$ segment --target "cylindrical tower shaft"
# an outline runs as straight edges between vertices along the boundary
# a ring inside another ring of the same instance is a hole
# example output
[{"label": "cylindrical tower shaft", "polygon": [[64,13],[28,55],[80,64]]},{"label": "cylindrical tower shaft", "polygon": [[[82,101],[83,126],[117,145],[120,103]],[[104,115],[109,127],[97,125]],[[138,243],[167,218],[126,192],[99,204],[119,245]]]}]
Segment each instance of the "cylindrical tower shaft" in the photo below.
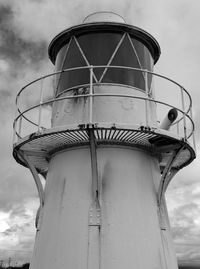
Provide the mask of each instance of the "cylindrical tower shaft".
[{"label": "cylindrical tower shaft", "polygon": [[[90,150],[85,148],[67,151],[57,154],[50,163],[45,192],[45,202],[42,223],[35,246],[32,268],[60,268],[64,267],[79,268],[129,268],[130,264],[134,268],[177,268],[175,254],[172,258],[173,248],[170,240],[169,228],[165,219],[158,210],[156,194],[160,179],[160,173],[157,160],[144,151],[130,148],[105,146],[97,149],[98,170],[98,197],[93,196],[93,183]],[[162,214],[166,214],[164,208]]]}]

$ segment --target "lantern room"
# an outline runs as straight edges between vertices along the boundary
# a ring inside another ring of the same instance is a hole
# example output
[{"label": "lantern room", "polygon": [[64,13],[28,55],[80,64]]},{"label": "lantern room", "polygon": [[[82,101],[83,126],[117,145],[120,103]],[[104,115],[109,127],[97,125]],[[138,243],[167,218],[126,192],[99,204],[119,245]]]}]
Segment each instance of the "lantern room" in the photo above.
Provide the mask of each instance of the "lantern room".
[{"label": "lantern room", "polygon": [[[73,27],[64,31],[54,38],[49,47],[49,55],[51,60],[55,65],[58,72],[55,81],[55,98],[74,95],[85,95],[89,94],[89,86],[92,79],[93,90],[93,94],[100,94],[101,98],[94,97],[93,123],[98,122],[115,122],[122,123],[126,118],[126,123],[131,124],[145,124],[144,102],[139,98],[145,98],[146,94],[153,99],[152,73],[154,65],[158,59],[160,54],[160,49],[156,40],[146,32],[133,26],[127,25],[118,14],[102,12],[88,16],[84,22],[84,24]],[[74,99],[66,99],[55,104],[52,120],[52,125],[55,126],[63,125],[63,123],[70,124],[76,122],[81,124],[89,122],[88,99],[83,97],[78,100]],[[155,107],[152,102],[149,106],[148,116],[152,126],[156,124]],[[127,95],[139,97],[138,99],[128,98]],[[110,94],[123,95],[111,98]],[[145,69],[150,72],[144,72]]]}]

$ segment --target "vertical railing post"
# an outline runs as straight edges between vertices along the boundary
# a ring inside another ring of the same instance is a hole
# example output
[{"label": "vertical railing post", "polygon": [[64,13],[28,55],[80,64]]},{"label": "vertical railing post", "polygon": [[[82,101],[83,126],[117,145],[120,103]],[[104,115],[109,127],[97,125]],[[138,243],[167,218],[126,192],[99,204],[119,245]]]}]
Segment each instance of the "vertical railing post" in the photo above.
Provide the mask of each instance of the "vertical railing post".
[{"label": "vertical railing post", "polygon": [[[149,94],[148,83],[148,75],[147,70],[144,70],[145,74],[145,88],[146,98],[149,98]],[[148,104],[148,100],[145,100],[145,109],[146,121],[146,125],[148,128],[149,124],[149,117]]]},{"label": "vertical railing post", "polygon": [[42,78],[41,83],[40,96],[39,109],[38,124],[38,132],[40,132],[41,128],[41,121],[42,111],[43,97],[43,80]]},{"label": "vertical railing post", "polygon": [[184,94],[183,88],[181,86],[181,97],[182,105],[183,117],[184,131],[184,135],[185,141],[187,139],[187,135],[186,122],[185,109]]},{"label": "vertical railing post", "polygon": [[93,67],[91,64],[90,69],[90,84],[89,95],[90,93],[89,102],[89,123],[92,124],[93,118]]}]

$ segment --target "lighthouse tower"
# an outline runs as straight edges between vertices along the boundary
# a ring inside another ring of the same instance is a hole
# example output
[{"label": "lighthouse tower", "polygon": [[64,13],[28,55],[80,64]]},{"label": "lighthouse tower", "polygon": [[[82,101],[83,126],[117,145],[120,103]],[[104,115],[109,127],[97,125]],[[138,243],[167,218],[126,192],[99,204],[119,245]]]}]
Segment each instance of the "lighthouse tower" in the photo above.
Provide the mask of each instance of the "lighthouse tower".
[{"label": "lighthouse tower", "polygon": [[[83,23],[64,30],[53,39],[49,47],[49,58],[56,67],[56,71],[33,81],[21,89],[16,99],[17,113],[14,123],[14,147],[13,154],[16,161],[30,169],[38,189],[40,204],[36,218],[37,235],[30,269],[123,269],[177,269],[177,263],[173,246],[164,195],[170,181],[179,170],[189,164],[195,157],[193,133],[194,129],[191,112],[191,98],[188,92],[176,82],[166,77],[153,72],[153,68],[160,55],[160,49],[156,40],[146,31],[126,23],[122,17],[114,13],[100,12],[88,16]],[[41,176],[46,179],[45,188],[41,183]]]}]

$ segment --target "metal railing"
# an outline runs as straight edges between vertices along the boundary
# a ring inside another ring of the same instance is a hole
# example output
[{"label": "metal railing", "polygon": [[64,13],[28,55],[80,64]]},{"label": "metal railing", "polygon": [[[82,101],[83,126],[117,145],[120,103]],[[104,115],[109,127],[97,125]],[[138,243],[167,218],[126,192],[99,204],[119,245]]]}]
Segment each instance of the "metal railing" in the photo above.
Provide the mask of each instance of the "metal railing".
[{"label": "metal railing", "polygon": [[[16,115],[13,126],[14,130],[13,143],[19,142],[25,135],[23,135],[23,129],[27,129],[27,134],[30,134],[34,132],[39,132],[44,129],[51,129],[51,124],[52,110],[53,104],[62,100],[82,98],[88,98],[89,104],[89,114],[88,123],[97,123],[93,121],[93,102],[94,98],[108,97],[109,98],[128,98],[140,100],[144,102],[145,116],[145,120],[144,125],[149,127],[149,104],[153,102],[157,107],[157,115],[159,120],[159,112],[163,118],[162,110],[168,110],[172,108],[176,108],[179,115],[177,119],[173,124],[173,131],[182,138],[186,140],[191,139],[195,149],[194,130],[194,123],[192,117],[192,100],[190,95],[185,88],[173,80],[166,77],[150,71],[141,69],[122,66],[109,66],[88,66],[72,68],[56,72],[46,75],[31,82],[20,90],[16,98]],[[93,82],[94,72],[97,68],[113,69],[126,70],[129,72],[142,72],[143,75],[145,88],[142,89],[130,84],[124,85],[126,84],[113,83]],[[55,96],[55,88],[52,83],[52,76],[55,80],[55,76],[75,71],[89,69],[88,83],[75,85],[72,87],[62,90],[62,92]],[[94,93],[94,85],[120,85],[121,87],[133,89],[133,94],[99,93]],[[68,95],[64,94],[71,91],[71,90],[80,88],[85,86],[89,91],[83,94]],[[154,83],[156,82],[155,79],[161,79],[157,86],[157,91],[152,96],[152,81],[150,86],[149,84],[148,77],[151,76]],[[133,95],[137,91],[143,92],[143,96]],[[160,98],[154,98],[154,96],[161,94]],[[48,111],[48,115],[43,112]],[[30,127],[26,127],[28,123]],[[171,95],[169,94],[172,89]],[[165,84],[167,81],[167,87]],[[164,83],[164,89],[162,89]],[[176,92],[176,97],[174,96]]]}]

